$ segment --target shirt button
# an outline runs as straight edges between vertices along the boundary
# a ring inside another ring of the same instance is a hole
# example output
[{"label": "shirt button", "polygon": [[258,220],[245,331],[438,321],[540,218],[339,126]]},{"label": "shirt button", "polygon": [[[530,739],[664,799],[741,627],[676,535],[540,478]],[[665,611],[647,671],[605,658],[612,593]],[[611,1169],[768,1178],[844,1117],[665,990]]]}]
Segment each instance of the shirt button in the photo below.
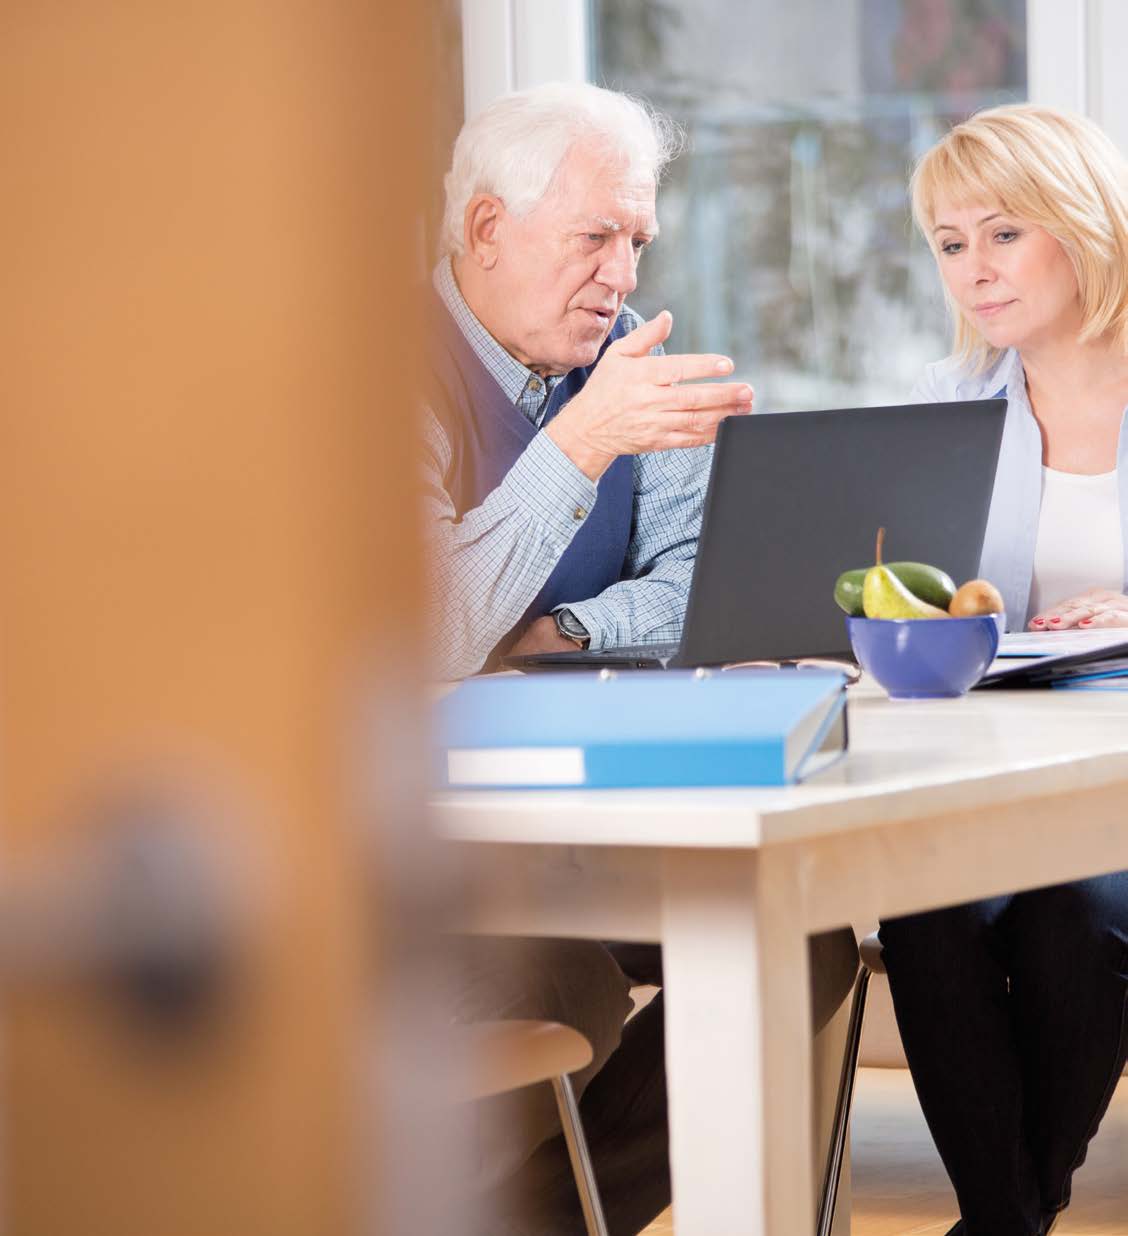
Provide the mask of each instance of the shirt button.
[{"label": "shirt button", "polygon": [[533,377],[529,381],[528,385],[530,390],[536,392],[541,389],[541,383],[537,378]]},{"label": "shirt button", "polygon": [[586,509],[581,506],[577,506],[573,512],[573,517],[575,521],[580,521],[586,518],[587,513]]}]

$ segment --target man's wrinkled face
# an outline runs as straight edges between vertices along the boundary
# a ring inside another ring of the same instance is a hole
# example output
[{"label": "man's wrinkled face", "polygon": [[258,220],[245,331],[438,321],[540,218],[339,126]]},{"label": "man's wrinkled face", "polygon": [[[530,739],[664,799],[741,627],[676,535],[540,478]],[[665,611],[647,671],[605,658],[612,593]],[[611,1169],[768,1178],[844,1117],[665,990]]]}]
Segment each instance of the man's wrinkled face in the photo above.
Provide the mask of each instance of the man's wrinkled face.
[{"label": "man's wrinkled face", "polygon": [[578,142],[570,149],[543,199],[523,218],[504,211],[498,229],[498,260],[490,274],[490,329],[511,355],[541,375],[561,373],[593,363],[627,296],[635,289],[639,256],[657,234],[654,180],[626,169],[621,158],[590,142]]}]

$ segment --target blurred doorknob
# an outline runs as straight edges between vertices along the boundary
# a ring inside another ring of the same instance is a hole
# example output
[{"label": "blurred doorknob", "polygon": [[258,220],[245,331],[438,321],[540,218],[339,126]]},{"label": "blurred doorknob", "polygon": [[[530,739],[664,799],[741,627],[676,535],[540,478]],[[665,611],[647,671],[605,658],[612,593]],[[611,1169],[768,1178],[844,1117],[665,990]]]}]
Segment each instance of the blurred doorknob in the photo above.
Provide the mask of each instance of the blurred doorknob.
[{"label": "blurred doorknob", "polygon": [[0,875],[0,987],[74,982],[113,1002],[138,1025],[165,1032],[191,1028],[230,997],[240,924],[245,924],[247,905],[237,905],[237,895],[248,891],[234,860],[234,846],[221,843],[209,821],[192,817],[201,808],[173,792],[133,796],[94,810],[87,841],[69,852],[50,855]]}]

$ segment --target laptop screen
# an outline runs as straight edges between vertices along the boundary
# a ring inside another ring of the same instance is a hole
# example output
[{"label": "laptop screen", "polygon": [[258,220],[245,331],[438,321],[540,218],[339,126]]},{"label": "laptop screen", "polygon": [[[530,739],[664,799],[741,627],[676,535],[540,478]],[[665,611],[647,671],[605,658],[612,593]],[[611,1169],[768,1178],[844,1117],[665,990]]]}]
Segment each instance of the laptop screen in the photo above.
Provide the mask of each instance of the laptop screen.
[{"label": "laptop screen", "polygon": [[695,666],[763,658],[850,655],[844,617],[833,598],[834,583],[841,571],[873,564],[877,529],[886,528],[884,560],[926,562],[948,572],[958,584],[977,576],[1007,402],[1001,400],[756,415],[723,420],[718,433],[678,664]]}]

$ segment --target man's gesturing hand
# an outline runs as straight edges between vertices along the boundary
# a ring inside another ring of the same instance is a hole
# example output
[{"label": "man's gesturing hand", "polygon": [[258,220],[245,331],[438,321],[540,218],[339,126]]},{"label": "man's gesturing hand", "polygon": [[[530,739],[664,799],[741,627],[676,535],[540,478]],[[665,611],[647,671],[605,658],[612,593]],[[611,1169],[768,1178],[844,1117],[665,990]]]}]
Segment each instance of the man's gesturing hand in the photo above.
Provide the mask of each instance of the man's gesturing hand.
[{"label": "man's gesturing hand", "polygon": [[682,385],[694,380],[732,374],[733,362],[725,356],[699,354],[650,356],[651,349],[668,339],[672,324],[672,315],[666,310],[609,346],[584,387],[546,427],[546,432],[591,480],[597,480],[618,455],[703,445],[713,441],[721,418],[751,411],[753,391],[745,382]]}]

